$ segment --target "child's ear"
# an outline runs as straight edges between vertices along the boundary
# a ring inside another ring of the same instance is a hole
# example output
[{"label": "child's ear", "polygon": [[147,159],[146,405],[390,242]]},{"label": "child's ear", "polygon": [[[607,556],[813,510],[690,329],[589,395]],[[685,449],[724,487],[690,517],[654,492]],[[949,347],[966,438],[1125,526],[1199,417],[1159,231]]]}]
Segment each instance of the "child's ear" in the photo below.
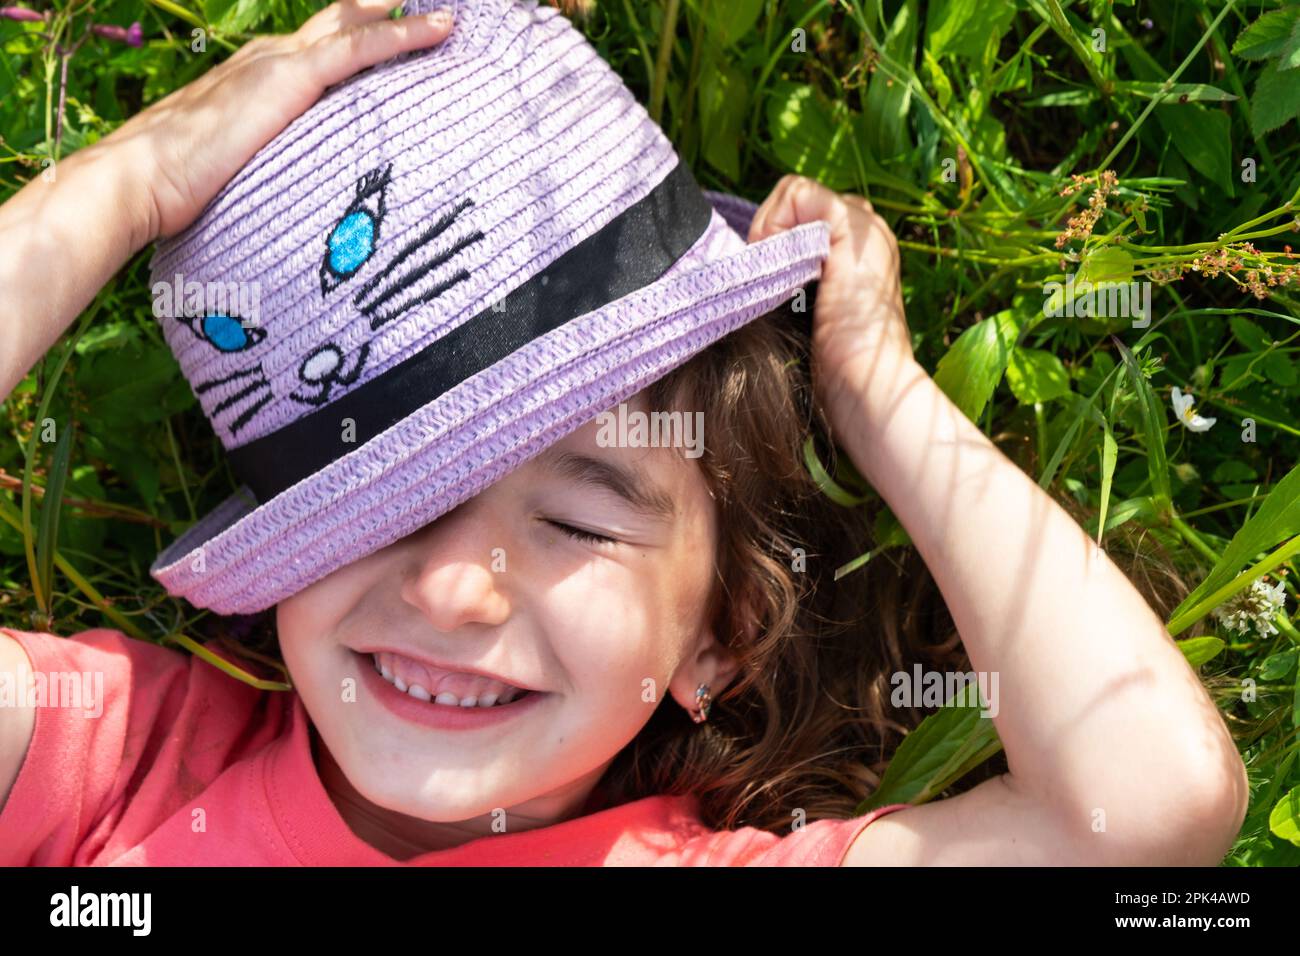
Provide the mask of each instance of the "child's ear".
[{"label": "child's ear", "polygon": [[669,691],[674,700],[690,714],[697,706],[696,690],[703,684],[708,684],[708,692],[715,702],[720,696],[723,690],[732,684],[739,672],[739,660],[733,652],[716,638],[712,631],[702,632],[693,656],[679,667],[670,684]]}]

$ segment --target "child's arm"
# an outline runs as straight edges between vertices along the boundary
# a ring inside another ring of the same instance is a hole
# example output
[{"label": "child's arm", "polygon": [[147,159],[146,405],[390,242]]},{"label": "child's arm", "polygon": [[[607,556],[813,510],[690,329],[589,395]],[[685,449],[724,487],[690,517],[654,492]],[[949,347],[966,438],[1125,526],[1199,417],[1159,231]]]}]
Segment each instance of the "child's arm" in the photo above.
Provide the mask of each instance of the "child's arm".
[{"label": "child's arm", "polygon": [[800,222],[825,218],[832,226],[832,250],[819,288],[814,329],[814,375],[839,441],[906,528],[940,587],[976,672],[998,673],[998,711],[993,717],[1011,771],[953,798],[890,814],[868,827],[847,854],[845,864],[1217,864],[1229,850],[1244,818],[1248,797],[1244,766],[1218,711],[1158,618],[1127,579],[1058,504],[1000,452],[933,382],[912,356],[898,288],[898,249],[888,229],[860,197],[840,197],[808,179],[785,179],[755,216],[751,240]]},{"label": "child's arm", "polygon": [[[440,42],[450,32],[450,22],[436,24],[426,17],[384,19],[400,0],[343,0],[318,12],[292,35],[257,37],[226,61],[123,124],[113,134],[57,163],[52,180],[38,175],[0,207],[0,401],[4,400],[25,374],[120,267],[151,240],[184,229],[250,156],[318,98],[327,86],[396,54]],[[20,770],[32,735],[34,714],[23,707],[0,707],[0,809]],[[0,676],[28,667],[25,650],[13,639],[0,634]]]},{"label": "child's arm", "polygon": [[450,32],[450,21],[438,24],[427,17],[385,19],[400,0],[342,0],[316,13],[294,34],[258,37],[201,77],[138,114],[102,140],[69,156],[46,174],[36,176],[0,207],[0,382],[1,402],[125,261],[158,236],[174,234],[190,223],[233,175],[259,149],[315,101],[328,86],[396,54],[438,43]]},{"label": "child's arm", "polygon": [[0,680],[5,680],[15,689],[13,706],[0,707],[0,811],[3,811],[8,796],[22,766],[34,729],[35,713],[27,704],[27,695],[17,691],[27,686],[25,675],[31,668],[27,653],[18,641],[0,632]]}]

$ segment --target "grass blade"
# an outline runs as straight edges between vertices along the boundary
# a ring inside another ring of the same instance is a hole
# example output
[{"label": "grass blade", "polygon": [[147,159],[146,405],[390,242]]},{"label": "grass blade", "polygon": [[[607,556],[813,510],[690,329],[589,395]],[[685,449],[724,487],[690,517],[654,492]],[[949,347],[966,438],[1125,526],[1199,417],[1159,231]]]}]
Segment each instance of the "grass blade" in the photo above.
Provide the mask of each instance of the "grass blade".
[{"label": "grass blade", "polygon": [[[52,605],[53,587],[54,554],[57,546],[58,529],[65,484],[69,468],[70,454],[74,441],[75,425],[70,421],[62,429],[57,439],[42,501],[39,530],[35,550],[41,593],[47,597]],[[53,608],[47,606],[47,614]]]},{"label": "grass blade", "polygon": [[1171,492],[1164,438],[1166,419],[1151,387],[1130,350],[1117,337],[1111,337],[1120,353],[1131,384],[1138,398],[1148,456],[1148,471],[1152,486],[1154,503],[1158,514],[1167,514],[1171,504]]}]

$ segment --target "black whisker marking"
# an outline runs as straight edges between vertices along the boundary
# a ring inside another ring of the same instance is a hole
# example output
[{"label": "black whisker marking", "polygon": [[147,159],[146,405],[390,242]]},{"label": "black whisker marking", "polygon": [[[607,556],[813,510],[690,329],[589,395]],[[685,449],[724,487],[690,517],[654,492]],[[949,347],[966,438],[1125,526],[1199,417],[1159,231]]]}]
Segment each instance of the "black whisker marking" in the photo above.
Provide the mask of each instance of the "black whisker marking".
[{"label": "black whisker marking", "polygon": [[[402,310],[395,310],[388,312],[381,322],[372,317],[380,306],[446,262],[467,246],[483,238],[482,233],[476,231],[458,242],[446,251],[408,274],[378,297],[360,308],[361,313],[371,318],[371,329],[375,330]],[[439,294],[460,279],[455,279],[448,283],[443,283],[432,293],[412,301],[423,301]]]},{"label": "black whisker marking", "polygon": [[261,362],[247,369],[238,370],[229,375],[195,385],[194,389],[196,393],[203,393],[215,387],[243,377],[255,374],[261,375],[262,370]]},{"label": "black whisker marking", "polygon": [[245,425],[258,410],[271,400],[272,394],[268,385],[266,394],[256,403],[246,410],[236,419],[231,424],[231,429],[232,435],[236,434],[239,429]]},{"label": "black whisker marking", "polygon": [[[468,271],[462,269],[451,278],[440,283],[425,293],[405,301],[400,305],[378,317],[371,317],[371,329],[375,330],[420,303],[436,298],[449,288],[469,277]],[[370,316],[370,311],[364,313]]]},{"label": "black whisker marking", "polygon": [[465,198],[453,209],[438,220],[434,225],[406,244],[390,262],[386,269],[366,282],[357,293],[353,300],[355,305],[359,307],[362,299],[372,291],[403,262],[415,251],[435,238],[449,227],[462,210],[473,204],[471,199]]}]

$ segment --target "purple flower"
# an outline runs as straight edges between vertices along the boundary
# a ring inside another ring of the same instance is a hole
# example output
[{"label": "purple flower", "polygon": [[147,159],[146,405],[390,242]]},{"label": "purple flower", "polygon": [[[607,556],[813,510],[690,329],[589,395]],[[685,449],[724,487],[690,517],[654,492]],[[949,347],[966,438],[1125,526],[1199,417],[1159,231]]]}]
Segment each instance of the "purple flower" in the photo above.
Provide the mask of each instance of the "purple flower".
[{"label": "purple flower", "polygon": [[98,35],[136,47],[142,46],[142,30],[139,22],[133,22],[129,28],[111,25],[96,24],[92,25],[92,30]]},{"label": "purple flower", "polygon": [[0,7],[0,17],[20,21],[28,21],[39,22],[45,19],[44,15],[39,12],[21,7]]}]

